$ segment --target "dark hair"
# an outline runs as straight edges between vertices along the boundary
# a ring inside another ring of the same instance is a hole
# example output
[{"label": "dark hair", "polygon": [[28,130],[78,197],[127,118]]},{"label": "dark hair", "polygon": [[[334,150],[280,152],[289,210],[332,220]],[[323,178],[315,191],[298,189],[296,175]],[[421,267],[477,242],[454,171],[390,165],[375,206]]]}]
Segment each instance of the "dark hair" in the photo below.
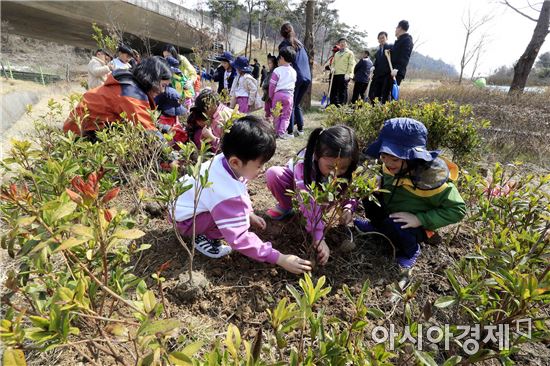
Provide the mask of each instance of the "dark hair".
[{"label": "dark hair", "polygon": [[169,66],[163,58],[156,56],[154,57],[148,57],[142,60],[132,71],[134,78],[144,92],[146,93],[155,88],[160,88],[160,80],[170,80],[172,76],[172,73]]},{"label": "dark hair", "polygon": [[323,178],[319,170],[317,160],[323,157],[338,158],[350,158],[351,161],[347,171],[342,176],[350,181],[353,171],[357,168],[359,157],[359,146],[355,132],[352,128],[344,125],[337,125],[326,129],[320,128],[315,129],[310,135],[305,151],[304,162],[304,181],[306,185],[311,184],[311,177],[314,169],[315,171],[315,182],[320,182]]},{"label": "dark hair", "polygon": [[406,32],[408,31],[409,27],[409,22],[406,20],[402,20],[398,23],[398,27],[399,27],[405,31]]},{"label": "dark hair", "polygon": [[175,47],[176,46],[170,45],[172,44],[168,44],[163,48],[163,52],[166,51],[168,51],[174,58],[179,59],[178,57],[178,53]]},{"label": "dark hair", "polygon": [[188,130],[188,134],[192,140],[197,124],[197,120],[207,120],[207,116],[205,114],[210,108],[210,107],[214,105],[218,106],[220,103],[220,98],[218,94],[214,92],[210,89],[205,89],[200,92],[200,94],[196,97],[194,106],[190,108],[190,113],[187,119]]},{"label": "dark hair", "polygon": [[342,41],[346,41],[347,43],[347,38],[343,37],[342,37],[338,39],[337,43],[340,43]]},{"label": "dark hair", "polygon": [[99,54],[97,53],[101,53],[105,54],[105,52],[103,48],[100,48],[96,50],[94,54],[95,55]]},{"label": "dark hair", "polygon": [[264,163],[271,159],[275,152],[276,146],[275,134],[272,127],[263,119],[252,115],[247,115],[236,120],[229,131],[224,134],[221,141],[221,149],[226,158],[234,156],[241,160],[245,164],[249,161],[260,158]]},{"label": "dark hair", "polygon": [[253,59],[254,62],[258,62],[258,59],[256,58]]},{"label": "dark hair", "polygon": [[117,50],[119,53],[123,53],[127,54],[131,56],[133,55],[132,49],[128,46],[124,44],[120,44]]},{"label": "dark hair", "polygon": [[383,31],[382,31],[378,33],[377,38],[381,36],[382,35],[386,36],[387,39],[388,35],[387,32]]},{"label": "dark hair", "polygon": [[279,57],[283,58],[286,62],[291,63],[293,63],[295,61],[296,57],[296,52],[292,47],[288,46],[286,47],[284,47],[279,50]]},{"label": "dark hair", "polygon": [[364,54],[367,54],[365,55],[370,56],[370,52],[368,50],[364,50]]},{"label": "dark hair", "polygon": [[301,42],[296,38],[296,35],[293,28],[291,24],[287,22],[282,25],[280,31],[280,35],[287,40],[288,40],[295,51],[298,51],[302,46]]}]

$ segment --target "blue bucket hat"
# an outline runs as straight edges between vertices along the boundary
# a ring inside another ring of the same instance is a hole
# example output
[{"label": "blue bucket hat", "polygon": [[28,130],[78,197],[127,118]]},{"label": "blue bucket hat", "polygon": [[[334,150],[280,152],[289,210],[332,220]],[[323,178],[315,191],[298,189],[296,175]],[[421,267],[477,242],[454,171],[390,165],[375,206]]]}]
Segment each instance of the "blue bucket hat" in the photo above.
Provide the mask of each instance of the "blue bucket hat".
[{"label": "blue bucket hat", "polygon": [[175,58],[171,56],[167,56],[169,57],[166,57],[166,60],[171,69],[172,72],[177,74],[181,74],[182,73],[180,69],[179,70],[180,61]]},{"label": "blue bucket hat", "polygon": [[440,150],[434,151],[428,151],[426,147],[428,131],[424,125],[420,122],[411,118],[394,118],[385,121],[378,137],[365,151],[367,155],[378,158],[381,153],[386,153],[397,157],[406,160],[420,159],[426,161],[432,161],[440,154]]},{"label": "blue bucket hat", "polygon": [[180,94],[173,87],[167,86],[165,92],[158,95],[155,99],[157,105],[157,109],[161,111],[164,114],[170,116],[176,116],[184,114],[186,110],[180,103]]},{"label": "blue bucket hat", "polygon": [[232,67],[236,69],[241,70],[245,72],[249,72],[249,68],[251,73],[252,69],[249,65],[249,61],[247,57],[243,56],[238,56],[232,64]]},{"label": "blue bucket hat", "polygon": [[233,59],[233,55],[230,52],[226,51],[220,55],[215,57],[215,59],[219,61],[223,61],[232,62],[234,58]]}]

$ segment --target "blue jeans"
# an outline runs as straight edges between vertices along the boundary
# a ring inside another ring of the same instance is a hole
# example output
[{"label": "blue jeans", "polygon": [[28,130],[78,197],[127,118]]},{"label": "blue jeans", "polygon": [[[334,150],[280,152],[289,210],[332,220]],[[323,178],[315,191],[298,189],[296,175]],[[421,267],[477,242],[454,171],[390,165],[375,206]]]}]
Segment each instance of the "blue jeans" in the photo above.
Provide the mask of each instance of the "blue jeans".
[{"label": "blue jeans", "polygon": [[301,102],[311,83],[310,81],[303,81],[299,82],[296,82],[295,86],[294,95],[294,106],[289,125],[286,131],[290,134],[293,134],[294,124],[296,124],[299,131],[303,131],[303,114],[301,106]]}]

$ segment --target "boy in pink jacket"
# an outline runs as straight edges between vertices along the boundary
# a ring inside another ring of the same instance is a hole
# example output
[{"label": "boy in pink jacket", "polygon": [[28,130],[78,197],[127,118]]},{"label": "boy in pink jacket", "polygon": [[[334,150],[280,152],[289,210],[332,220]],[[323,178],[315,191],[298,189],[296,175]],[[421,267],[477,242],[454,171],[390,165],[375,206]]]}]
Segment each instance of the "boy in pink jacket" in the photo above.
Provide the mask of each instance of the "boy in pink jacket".
[{"label": "boy in pink jacket", "polygon": [[[255,260],[276,264],[293,273],[301,273],[311,270],[311,263],[296,256],[281,253],[268,242],[264,242],[255,234],[249,231],[251,225],[262,230],[266,228],[266,221],[254,214],[250,198],[247,191],[247,181],[258,176],[266,162],[273,156],[276,146],[275,137],[270,127],[261,119],[249,115],[234,122],[230,130],[223,135],[221,143],[222,154],[216,155],[212,161],[205,162],[201,168],[202,173],[208,169],[208,181],[213,184],[203,188],[196,210],[195,224],[196,238],[194,245],[198,251],[211,258],[220,258],[235,250]],[[194,189],[192,188],[177,198],[174,218],[181,235],[191,236],[193,227],[194,197]],[[201,184],[190,177],[186,176],[181,179],[187,184]],[[225,240],[228,245],[222,244],[221,239]]]},{"label": "boy in pink jacket", "polygon": [[295,137],[286,133],[289,124],[293,109],[294,90],[297,78],[297,74],[292,65],[296,57],[296,51],[291,47],[282,47],[279,52],[278,63],[279,67],[275,68],[272,74],[269,86],[269,97],[272,102],[272,108],[276,107],[277,103],[280,103],[282,108],[280,114],[274,117],[274,126],[278,138],[287,139]]}]

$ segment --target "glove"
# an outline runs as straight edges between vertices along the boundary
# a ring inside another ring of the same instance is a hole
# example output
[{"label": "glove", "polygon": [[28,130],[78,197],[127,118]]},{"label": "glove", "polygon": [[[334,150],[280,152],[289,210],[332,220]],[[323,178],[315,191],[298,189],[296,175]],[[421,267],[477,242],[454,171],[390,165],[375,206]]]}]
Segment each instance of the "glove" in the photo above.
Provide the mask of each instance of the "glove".
[{"label": "glove", "polygon": [[394,69],[392,70],[391,71],[391,76],[394,77],[397,75],[398,71],[398,69]]},{"label": "glove", "polygon": [[345,81],[349,81],[350,79],[350,75],[348,75],[346,74],[344,78],[345,78]]}]

